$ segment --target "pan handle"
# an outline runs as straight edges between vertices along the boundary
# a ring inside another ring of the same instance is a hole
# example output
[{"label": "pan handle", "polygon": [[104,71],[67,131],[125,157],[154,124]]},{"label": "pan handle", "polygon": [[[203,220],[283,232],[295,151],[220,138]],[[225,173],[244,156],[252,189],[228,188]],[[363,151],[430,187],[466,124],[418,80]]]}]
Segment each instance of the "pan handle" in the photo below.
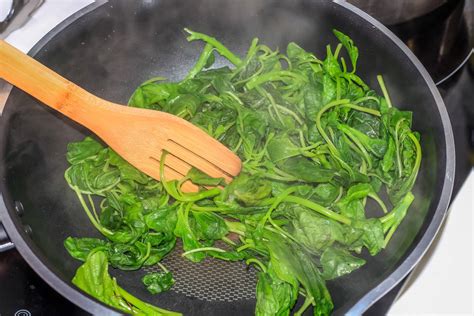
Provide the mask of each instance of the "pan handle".
[{"label": "pan handle", "polygon": [[14,245],[10,240],[5,230],[4,226],[3,226],[0,221],[0,253],[11,249],[14,248]]}]

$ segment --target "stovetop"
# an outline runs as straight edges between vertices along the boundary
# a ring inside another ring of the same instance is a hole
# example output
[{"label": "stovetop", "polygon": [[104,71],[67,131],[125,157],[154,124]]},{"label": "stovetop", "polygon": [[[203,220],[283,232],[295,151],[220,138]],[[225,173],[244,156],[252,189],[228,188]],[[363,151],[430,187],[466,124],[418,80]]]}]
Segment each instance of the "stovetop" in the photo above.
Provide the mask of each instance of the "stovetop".
[{"label": "stovetop", "polygon": [[[448,1],[442,7],[422,17],[400,24],[387,26],[397,34],[418,57],[430,73],[437,84],[447,108],[453,128],[456,150],[456,174],[453,197],[454,198],[470,173],[474,160],[474,107],[472,103],[474,99],[474,54],[472,54],[474,39],[473,23],[474,19],[474,6],[472,2],[458,1]],[[88,315],[84,311],[72,304],[51,288],[29,267],[16,250],[11,250],[0,254],[0,316],[7,315],[23,316],[34,315]],[[405,282],[401,283],[378,302],[366,313],[369,315],[378,315],[386,313],[399,293]]]}]

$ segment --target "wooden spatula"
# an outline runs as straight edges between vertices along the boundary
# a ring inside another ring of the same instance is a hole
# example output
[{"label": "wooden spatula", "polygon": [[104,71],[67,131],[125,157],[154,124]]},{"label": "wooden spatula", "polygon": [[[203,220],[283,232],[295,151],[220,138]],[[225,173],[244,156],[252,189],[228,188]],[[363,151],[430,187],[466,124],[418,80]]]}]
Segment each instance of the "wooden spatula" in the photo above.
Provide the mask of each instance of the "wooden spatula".
[{"label": "wooden spatula", "polygon": [[[159,166],[159,160],[164,149],[168,154],[165,160],[165,180],[183,178],[192,166],[213,177],[222,177],[228,182],[241,171],[241,161],[233,152],[198,128],[185,120],[167,113],[118,105],[100,98],[86,91],[0,39],[0,77],[73,120],[86,127],[98,136],[122,157],[141,171],[156,179],[160,179]],[[182,187],[184,191],[196,191],[197,187],[187,181]]]}]

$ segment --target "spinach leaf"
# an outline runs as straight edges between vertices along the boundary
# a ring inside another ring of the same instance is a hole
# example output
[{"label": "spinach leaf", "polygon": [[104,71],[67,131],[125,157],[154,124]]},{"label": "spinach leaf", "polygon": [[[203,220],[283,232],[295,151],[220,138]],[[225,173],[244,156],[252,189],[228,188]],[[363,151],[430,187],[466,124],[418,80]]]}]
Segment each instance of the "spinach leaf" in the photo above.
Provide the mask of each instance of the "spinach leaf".
[{"label": "spinach leaf", "polygon": [[114,243],[109,249],[107,255],[108,259],[110,263],[113,267],[118,268],[122,270],[136,270],[141,268],[150,255],[151,248],[151,244],[145,244],[137,240],[134,244],[126,244]]},{"label": "spinach leaf", "polygon": [[181,314],[156,307],[141,300],[133,296],[118,285],[116,280],[109,275],[108,270],[108,264],[107,257],[103,251],[97,251],[90,254],[87,258],[84,264],[79,267],[72,281],[76,286],[90,295],[95,298],[110,306],[129,314],[136,315],[162,315],[177,316]]},{"label": "spinach leaf", "polygon": [[365,260],[354,256],[350,254],[347,250],[337,247],[329,247],[322,253],[320,261],[322,266],[324,279],[329,280],[334,279],[339,277],[350,273],[365,264]]},{"label": "spinach leaf", "polygon": [[343,240],[343,232],[340,224],[301,207],[296,206],[286,210],[291,213],[291,225],[288,230],[296,241],[316,253],[321,253],[326,248],[332,245],[335,241],[339,241]]},{"label": "spinach leaf", "polygon": [[[140,301],[121,289],[107,273],[108,264],[122,270],[135,270],[157,264],[164,271],[146,275],[142,281],[152,294],[167,291],[174,282],[171,274],[160,262],[181,242],[184,250],[183,257],[196,263],[206,258],[230,261],[244,261],[258,270],[256,315],[300,315],[312,306],[314,315],[328,315],[334,306],[324,281],[345,275],[362,266],[365,261],[354,256],[365,249],[374,256],[386,247],[407,214],[414,199],[412,192],[421,164],[422,153],[419,134],[412,129],[413,112],[399,110],[393,105],[382,77],[377,76],[382,96],[366,84],[356,71],[360,52],[350,37],[337,30],[332,31],[340,43],[334,48],[328,45],[323,60],[292,41],[283,52],[265,45],[255,38],[251,42],[245,56],[238,56],[217,39],[185,28],[189,41],[201,41],[205,45],[195,64],[182,81],[170,82],[161,77],[152,78],[139,86],[128,101],[130,106],[168,112],[186,119],[228,147],[242,159],[242,172],[230,183],[211,177],[192,167],[184,178],[161,183],[140,172],[111,149],[90,137],[68,144],[66,158],[70,166],[65,172],[65,178],[91,223],[105,238],[66,238],[64,245],[71,256],[85,262],[77,272],[74,282],[93,296],[129,314],[173,314]],[[201,187],[197,193],[181,192],[180,185],[188,180]],[[369,218],[367,198],[376,201],[379,214]],[[306,298],[298,311],[292,310],[300,294]],[[389,203],[378,194],[383,189],[387,192]],[[165,153],[160,159],[162,169],[166,158]],[[216,53],[222,58],[217,64]]]},{"label": "spinach leaf", "polygon": [[363,233],[360,241],[369,251],[372,256],[373,256],[380,252],[385,246],[384,239],[384,235],[382,223],[379,219],[375,218],[364,220],[359,220],[353,221],[352,226],[356,229],[360,229]]},{"label": "spinach leaf", "polygon": [[193,230],[196,234],[197,238],[203,240],[217,240],[221,239],[228,234],[228,230],[225,222],[222,218],[217,215],[212,213],[202,212],[193,212],[192,215],[193,222],[192,224]]},{"label": "spinach leaf", "polygon": [[140,108],[145,108],[150,109],[161,110],[167,107],[167,102],[173,99],[178,95],[179,85],[175,83],[166,83],[146,82],[139,87],[134,93],[129,101],[129,105]]},{"label": "spinach leaf", "polygon": [[358,49],[354,44],[351,38],[348,36],[337,30],[332,30],[335,35],[346,49],[349,55],[352,64],[353,70],[353,74],[356,70],[356,66],[358,57],[359,56]]},{"label": "spinach leaf", "polygon": [[241,203],[246,206],[252,206],[258,204],[262,200],[270,196],[272,190],[271,185],[269,181],[265,179],[256,177],[251,177],[247,174],[243,173],[238,176],[227,186],[223,192],[223,200],[228,200],[232,201],[235,200]]},{"label": "spinach leaf", "polygon": [[135,181],[141,184],[145,184],[149,181],[149,177],[131,165],[126,161],[118,155],[118,154],[111,150],[109,153],[109,158],[108,162],[112,165],[117,167],[119,169],[120,173],[121,180],[128,180]]},{"label": "spinach leaf", "polygon": [[281,135],[272,138],[268,143],[267,147],[267,151],[270,159],[273,163],[296,156],[300,155],[301,151],[298,146],[293,143],[287,135]]},{"label": "spinach leaf", "polygon": [[275,234],[267,234],[268,241],[267,246],[270,252],[270,256],[275,255],[281,263],[283,265],[294,275],[304,288],[306,293],[306,299],[313,302],[318,308],[314,310],[314,315],[328,315],[334,307],[329,293],[326,287],[325,282],[315,262],[309,253],[304,248],[293,242],[284,240],[279,236]]},{"label": "spinach leaf", "polygon": [[316,183],[326,183],[331,181],[335,175],[334,170],[324,168],[307,159],[303,157],[296,157],[285,160],[283,163],[279,165],[282,170],[296,178],[305,182]]},{"label": "spinach leaf", "polygon": [[101,249],[106,251],[109,246],[108,242],[104,240],[95,238],[78,238],[68,237],[64,242],[64,246],[71,256],[81,261],[85,261],[88,256],[90,252],[96,249]]},{"label": "spinach leaf", "polygon": [[258,275],[258,279],[256,293],[256,298],[257,302],[256,304],[255,315],[262,316],[285,315],[289,315],[294,303],[293,292],[291,285],[281,280],[271,272],[269,273],[260,272]]},{"label": "spinach leaf", "polygon": [[171,273],[169,272],[153,272],[145,275],[142,279],[143,283],[147,289],[151,294],[157,294],[169,290],[173,286],[175,282]]},{"label": "spinach leaf", "polygon": [[188,172],[186,176],[187,177],[195,184],[197,185],[210,186],[217,186],[224,183],[224,179],[222,178],[213,178],[209,176],[201,171],[193,167]]},{"label": "spinach leaf", "polygon": [[67,160],[72,166],[79,163],[89,158],[93,158],[95,156],[103,149],[102,145],[90,137],[86,137],[83,141],[79,142],[73,142],[68,144],[67,149]]},{"label": "spinach leaf", "polygon": [[[183,249],[187,252],[200,248],[203,248],[196,234],[192,229],[189,219],[190,204],[186,206],[181,205],[179,207],[176,227],[174,231],[174,234],[182,239],[183,245]],[[205,252],[194,252],[187,255],[186,257],[190,260],[194,262],[199,262],[203,260],[206,256]]]},{"label": "spinach leaf", "polygon": [[144,219],[147,227],[154,230],[158,232],[168,233],[172,233],[175,229],[177,222],[177,210],[176,206],[163,206],[151,212],[144,216]]}]

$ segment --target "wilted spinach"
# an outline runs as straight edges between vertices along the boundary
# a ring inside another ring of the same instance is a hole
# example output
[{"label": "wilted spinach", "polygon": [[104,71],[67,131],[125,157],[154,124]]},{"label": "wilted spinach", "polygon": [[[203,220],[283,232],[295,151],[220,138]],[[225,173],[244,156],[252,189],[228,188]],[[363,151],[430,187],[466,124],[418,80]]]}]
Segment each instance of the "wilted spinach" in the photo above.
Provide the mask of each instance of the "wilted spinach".
[{"label": "wilted spinach", "polygon": [[142,279],[143,284],[145,285],[148,291],[152,294],[157,294],[169,290],[173,285],[175,281],[174,280],[171,273],[168,271],[156,272],[146,274]]},{"label": "wilted spinach", "polygon": [[[236,152],[243,161],[243,171],[228,185],[221,179],[214,179],[193,168],[184,179],[158,182],[141,173],[111,150],[90,137],[68,145],[66,180],[77,195],[90,221],[106,239],[68,237],[64,245],[73,257],[85,262],[76,275],[73,283],[108,304],[133,313],[139,306],[131,300],[126,310],[122,306],[129,298],[106,273],[108,261],[115,268],[130,270],[158,264],[164,272],[147,274],[142,281],[152,294],[168,290],[174,283],[172,275],[160,262],[174,247],[178,238],[182,240],[185,258],[197,263],[208,257],[230,261],[244,260],[258,269],[256,315],[290,315],[299,294],[305,296],[305,303],[294,315],[300,315],[312,305],[315,315],[328,315],[334,307],[325,282],[350,273],[366,263],[358,255],[363,249],[374,256],[385,247],[405,216],[414,198],[411,192],[421,164],[420,135],[411,129],[412,112],[398,110],[393,106],[382,78],[378,77],[382,95],[368,87],[356,73],[359,52],[351,38],[338,31],[333,31],[341,43],[334,50],[328,45],[325,59],[320,59],[294,43],[289,43],[285,53],[274,50],[254,39],[244,57],[236,56],[215,38],[186,29],[189,41],[201,40],[206,44],[195,65],[181,82],[168,82],[160,77],[141,84],[129,100],[130,106],[165,111],[189,120]],[[202,187],[198,193],[183,193],[180,188],[185,180]],[[367,198],[376,202],[380,216],[368,217],[366,210]],[[216,54],[227,60],[232,66],[212,68]],[[341,49],[345,50],[352,66],[348,69]],[[380,197],[380,190],[386,190],[389,202]],[[162,172],[166,158],[165,152],[160,160]],[[226,247],[218,247],[216,241],[224,242]],[[100,291],[92,290],[89,282],[93,283]]]},{"label": "wilted spinach", "polygon": [[77,286],[90,295],[115,308],[130,315],[145,315],[168,316],[178,316],[182,314],[159,308],[140,300],[129,293],[117,284],[116,279],[111,277],[108,272],[108,266],[107,255],[103,252],[98,250],[90,253],[86,259],[84,264],[79,267],[72,281]]}]

